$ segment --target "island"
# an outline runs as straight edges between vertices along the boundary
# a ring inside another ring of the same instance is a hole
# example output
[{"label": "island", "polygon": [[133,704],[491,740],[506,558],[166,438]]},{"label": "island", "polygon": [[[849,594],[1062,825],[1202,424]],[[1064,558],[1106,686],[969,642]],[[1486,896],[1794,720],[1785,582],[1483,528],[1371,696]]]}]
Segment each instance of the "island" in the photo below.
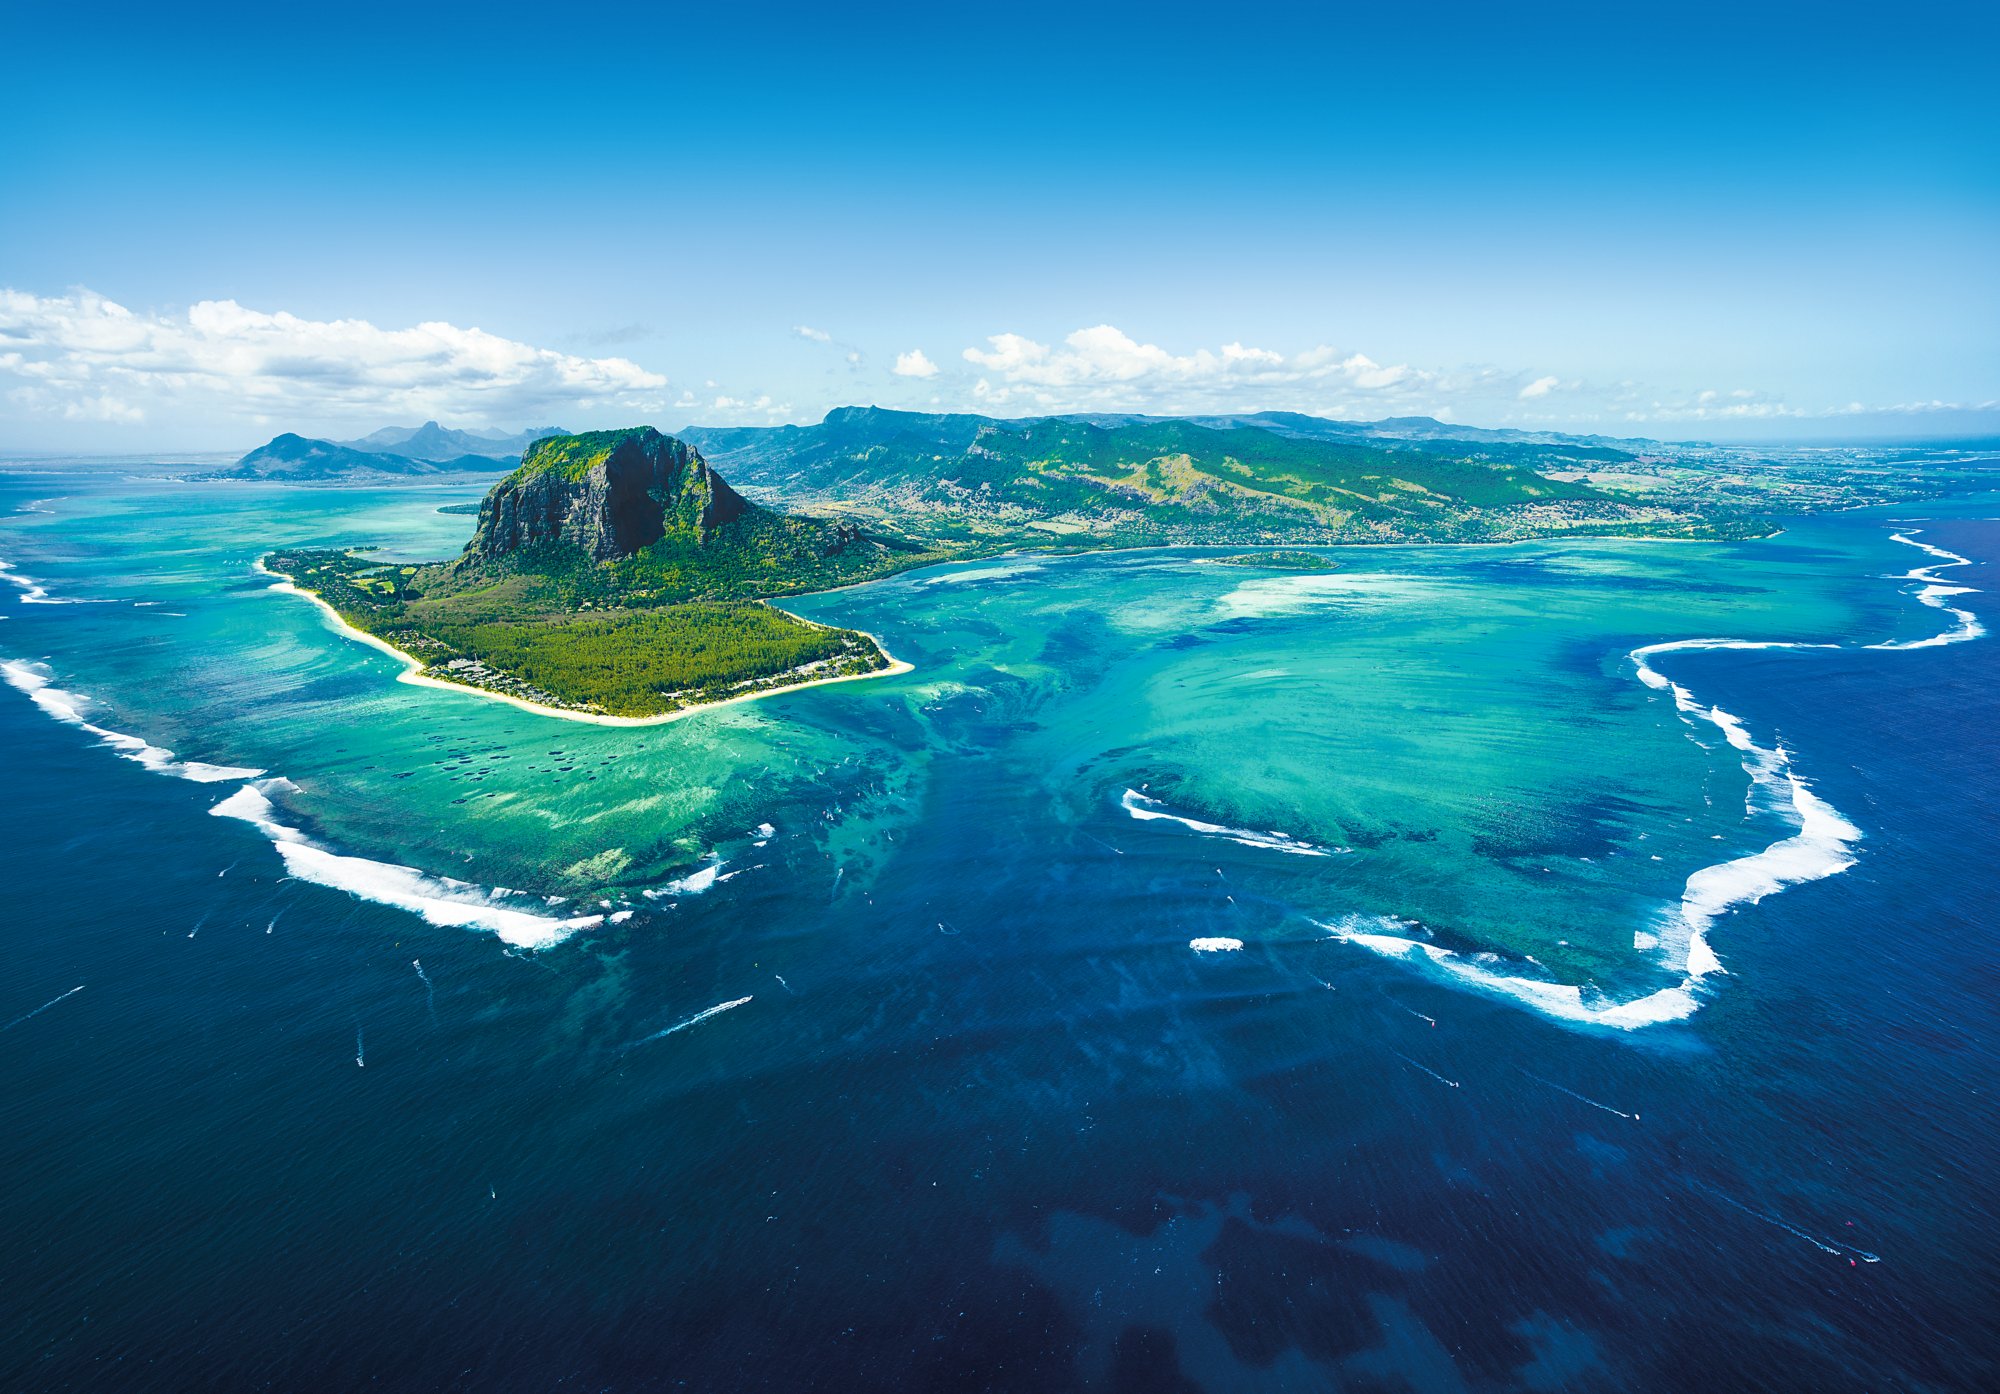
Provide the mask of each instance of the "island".
[{"label": "island", "polygon": [[1316,553],[1293,550],[1273,550],[1199,559],[1206,564],[1292,572],[1325,572],[1339,569],[1339,563]]},{"label": "island", "polygon": [[871,634],[812,623],[770,604],[774,598],[854,584],[952,557],[953,551],[869,532],[850,522],[789,514],[744,499],[683,441],[640,427],[545,438],[528,447],[520,465],[486,494],[473,538],[455,560],[431,564],[387,563],[367,548],[278,550],[259,563],[294,589],[319,601],[344,628],[406,661],[406,680],[468,689],[560,716],[615,724],[665,721],[714,704],[800,687],[905,671]]}]

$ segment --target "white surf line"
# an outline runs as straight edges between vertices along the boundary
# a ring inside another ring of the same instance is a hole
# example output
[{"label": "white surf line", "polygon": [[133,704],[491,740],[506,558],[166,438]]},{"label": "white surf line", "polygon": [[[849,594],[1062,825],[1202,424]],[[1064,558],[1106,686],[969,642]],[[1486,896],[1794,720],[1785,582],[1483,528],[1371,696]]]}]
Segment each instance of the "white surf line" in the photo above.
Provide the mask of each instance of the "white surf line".
[{"label": "white surf line", "polygon": [[9,1030],[39,1015],[60,1002],[84,990],[84,985],[80,985],[61,994],[29,1012],[22,1015],[7,1023],[0,1031]]},{"label": "white surf line", "polygon": [[[1843,650],[1841,644],[1702,638],[1649,644],[1630,652],[1639,680],[1650,688],[1670,694],[1683,719],[1713,725],[1739,757],[1754,794],[1761,788],[1794,823],[1798,831],[1756,853],[1699,869],[1688,877],[1680,905],[1655,936],[1660,966],[1681,973],[1680,983],[1634,999],[1585,998],[1582,986],[1494,971],[1468,957],[1402,933],[1381,932],[1408,927],[1395,921],[1349,921],[1321,926],[1337,937],[1388,957],[1437,968],[1464,985],[1512,1000],[1559,1020],[1626,1030],[1689,1017],[1699,1008],[1703,979],[1726,971],[1706,939],[1719,917],[1791,886],[1836,875],[1852,866],[1861,831],[1798,777],[1785,746],[1760,747],[1733,713],[1700,703],[1688,689],[1659,673],[1648,660],[1665,653],[1716,650]],[[1938,595],[1965,593],[1957,587],[1939,587],[1929,571],[1969,561],[1900,532],[1892,539],[1941,557],[1939,568],[1921,568],[1902,578],[1926,583],[1917,598],[1960,619],[1957,628],[1927,639],[1860,646],[1875,650],[1924,648],[1980,637],[1985,631],[1974,616],[1943,605]]]},{"label": "white surf line", "polygon": [[1903,578],[1924,583],[1917,596],[1919,602],[1952,615],[1958,622],[1955,629],[1919,640],[1881,642],[1866,647],[1878,650],[1904,650],[1934,647],[1978,638],[1985,633],[1984,627],[1972,612],[1945,604],[1945,598],[1978,592],[1973,588],[1951,584],[1931,573],[1954,567],[1972,565],[1970,560],[1957,554],[1917,540],[1914,531],[1890,535],[1894,540],[1916,548],[1940,560],[1937,564],[1912,570]]},{"label": "white surf line", "polygon": [[32,579],[14,570],[10,563],[0,559],[0,580],[14,585],[22,591],[19,601],[24,604],[43,604],[58,603],[50,599],[46,589]]},{"label": "white surf line", "polygon": [[640,894],[649,899],[658,899],[680,895],[698,895],[710,889],[721,880],[729,879],[721,873],[727,862],[718,856],[713,861],[688,875],[668,882],[661,887],[644,889]]},{"label": "white surf line", "polygon": [[49,716],[93,734],[123,758],[129,759],[152,771],[201,784],[256,778],[263,770],[179,760],[171,750],[158,747],[138,737],[96,725],[84,717],[83,709],[93,701],[87,696],[54,686],[50,677],[37,670],[36,666],[19,660],[0,660],[0,678],[30,699]]},{"label": "white surf line", "polygon": [[115,604],[121,602],[108,598],[74,598],[51,595],[41,583],[13,569],[10,563],[0,559],[0,580],[14,585],[23,592],[18,598],[20,604],[39,605]]},{"label": "white surf line", "polygon": [[1756,1209],[1712,1187],[1692,1176],[1687,1176],[1687,1180],[1695,1187],[1710,1196],[1744,1213],[1790,1233],[1826,1253],[1836,1256],[1851,1256],[1850,1263],[1855,1259],[1872,1264],[1881,1262],[1880,1256],[1861,1249],[1811,1234],[1778,1217]]},{"label": "white surf line", "polygon": [[752,995],[715,1005],[671,1026],[628,1044],[622,1049],[621,1054],[648,1043],[687,1029],[715,1016],[746,1004],[755,999]]},{"label": "white surf line", "polygon": [[1197,820],[1171,811],[1163,802],[1128,787],[1121,798],[1121,805],[1133,819],[1143,821],[1161,820],[1176,823],[1203,835],[1218,837],[1244,845],[1264,848],[1296,855],[1323,857],[1344,853],[1349,849],[1323,847],[1278,831],[1260,833]]},{"label": "white surf line", "polygon": [[1640,1121],[1640,1115],[1635,1112],[1628,1113],[1592,1099],[1524,1068],[1521,1071],[1524,1075],[1590,1106],[1632,1121]]},{"label": "white surf line", "polygon": [[1408,1064],[1446,1085],[1455,1089],[1462,1087],[1460,1083],[1444,1076],[1399,1051],[1393,1051],[1397,1056]]},{"label": "white surf line", "polygon": [[337,853],[312,842],[300,831],[281,822],[268,794],[283,788],[297,788],[287,780],[277,778],[247,783],[210,810],[212,815],[239,819],[259,829],[276,847],[291,877],[349,893],[359,899],[413,912],[436,926],[483,929],[514,947],[533,950],[554,946],[578,931],[602,924],[603,914],[558,918],[516,907],[520,897],[405,866]]}]

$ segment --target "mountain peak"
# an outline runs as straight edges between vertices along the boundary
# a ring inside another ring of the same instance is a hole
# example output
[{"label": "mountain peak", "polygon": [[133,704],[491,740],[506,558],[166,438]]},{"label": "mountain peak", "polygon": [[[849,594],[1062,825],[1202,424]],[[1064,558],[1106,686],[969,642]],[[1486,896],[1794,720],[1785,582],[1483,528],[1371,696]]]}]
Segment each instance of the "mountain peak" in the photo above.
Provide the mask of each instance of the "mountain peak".
[{"label": "mountain peak", "polygon": [[493,558],[541,544],[567,543],[583,549],[595,562],[631,555],[675,532],[704,543],[719,527],[749,512],[751,507],[684,442],[643,426],[544,438],[528,449],[519,468],[493,488],[482,505],[478,527],[465,556]]}]

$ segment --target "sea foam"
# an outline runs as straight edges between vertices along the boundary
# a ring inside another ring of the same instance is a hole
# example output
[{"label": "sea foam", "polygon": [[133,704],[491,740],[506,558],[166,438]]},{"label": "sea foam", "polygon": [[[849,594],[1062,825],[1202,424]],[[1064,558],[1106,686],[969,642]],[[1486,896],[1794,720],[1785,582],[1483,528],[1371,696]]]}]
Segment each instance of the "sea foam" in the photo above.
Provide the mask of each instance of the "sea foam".
[{"label": "sea foam", "polygon": [[81,599],[51,595],[41,583],[14,570],[10,563],[0,559],[0,581],[14,585],[22,591],[18,601],[23,604],[46,605],[101,604],[117,602],[99,599]]},{"label": "sea foam", "polygon": [[721,874],[726,863],[720,859],[716,859],[687,875],[668,882],[658,888],[650,888],[641,893],[649,898],[656,899],[680,895],[697,895],[710,889],[721,879],[726,879]]},{"label": "sea foam", "polygon": [[1203,835],[1215,837],[1245,845],[1305,856],[1323,857],[1345,852],[1345,848],[1321,846],[1279,831],[1258,832],[1202,821],[1174,811],[1159,801],[1128,787],[1121,798],[1121,805],[1133,819],[1143,821],[1170,821]]},{"label": "sea foam", "polygon": [[1686,688],[1660,674],[1647,660],[1664,652],[1723,649],[1826,648],[1837,646],[1701,638],[1646,646],[1630,654],[1640,680],[1650,688],[1669,692],[1682,715],[1714,726],[1737,755],[1754,788],[1771,791],[1770,810],[1794,824],[1796,832],[1752,854],[1697,869],[1686,881],[1680,903],[1650,932],[1635,933],[1635,947],[1649,947],[1663,968],[1681,975],[1678,983],[1635,998],[1616,999],[1587,988],[1495,968],[1489,963],[1377,925],[1354,922],[1324,926],[1335,936],[1385,956],[1432,967],[1465,986],[1514,1000],[1563,1021],[1628,1030],[1688,1017],[1698,1009],[1701,980],[1724,970],[1707,937],[1720,916],[1790,886],[1835,875],[1853,864],[1852,847],[1862,833],[1796,775],[1786,750],[1757,745],[1739,718],[1721,708],[1700,703]]},{"label": "sea foam", "polygon": [[[1413,923],[1385,918],[1354,917],[1322,926],[1330,935],[1383,956],[1430,969],[1461,986],[1505,998],[1562,1021],[1628,1030],[1689,1017],[1699,1008],[1703,979],[1726,971],[1707,938],[1719,917],[1789,887],[1835,875],[1852,866],[1861,831],[1799,777],[1784,746],[1762,747],[1736,715],[1697,700],[1689,690],[1653,668],[1651,660],[1665,653],[1711,650],[1839,650],[1838,644],[1703,638],[1644,645],[1629,654],[1640,682],[1669,695],[1683,718],[1715,727],[1749,775],[1751,810],[1777,814],[1795,831],[1757,852],[1698,869],[1687,878],[1680,901],[1655,926],[1634,933],[1634,950],[1650,953],[1680,981],[1635,998],[1615,999],[1595,989],[1530,975],[1532,959],[1511,964],[1493,954],[1463,954],[1415,936]],[[1917,649],[1970,640],[1985,633],[1976,616],[1943,602],[1971,590],[1940,581],[1934,572],[1969,560],[1898,532],[1891,537],[1940,559],[1938,565],[1914,570],[1902,578],[1923,583],[1915,598],[1956,618],[1955,628],[1923,639],[1867,645],[1874,650]],[[1128,789],[1125,806],[1134,817],[1167,817],[1203,832],[1246,840],[1236,831],[1181,818]]]},{"label": "sea foam", "polygon": [[561,919],[523,909],[507,893],[389,863],[334,852],[309,840],[302,832],[280,821],[269,794],[294,785],[281,778],[247,783],[210,810],[213,815],[238,819],[259,828],[277,848],[290,875],[371,901],[410,911],[437,926],[484,929],[517,948],[540,949],[553,946],[577,931],[602,924],[602,914]]},{"label": "sea foam", "polygon": [[195,782],[212,783],[255,778],[264,772],[258,769],[179,760],[172,751],[153,745],[138,737],[105,728],[88,720],[83,713],[92,701],[84,695],[54,686],[50,677],[19,660],[0,660],[0,678],[26,695],[49,716],[88,731],[120,755],[156,772]]},{"label": "sea foam", "polygon": [[1945,603],[1947,598],[1976,592],[1973,588],[1956,585],[1940,580],[1933,572],[1972,564],[1967,558],[1918,540],[1912,534],[1894,533],[1891,538],[1940,559],[1936,565],[1911,570],[1902,578],[1924,583],[1916,598],[1924,605],[1945,611],[1958,621],[1953,629],[1918,640],[1881,642],[1867,647],[1880,650],[1902,650],[1934,647],[1979,638],[1986,632],[1975,614]]}]

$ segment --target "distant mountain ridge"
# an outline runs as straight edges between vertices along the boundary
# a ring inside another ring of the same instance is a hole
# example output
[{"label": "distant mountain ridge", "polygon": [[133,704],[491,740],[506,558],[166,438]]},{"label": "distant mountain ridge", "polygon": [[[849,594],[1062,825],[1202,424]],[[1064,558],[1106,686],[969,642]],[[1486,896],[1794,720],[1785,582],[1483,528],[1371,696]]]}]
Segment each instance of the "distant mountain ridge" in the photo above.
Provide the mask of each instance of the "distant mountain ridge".
[{"label": "distant mountain ridge", "polygon": [[1614,531],[1689,535],[1706,525],[1688,510],[1607,493],[1585,477],[1638,460],[1634,449],[1595,439],[1459,428],[1425,417],[1356,424],[1290,413],[1177,417],[1089,414],[1017,419],[853,407],[834,410],[814,426],[688,428],[680,434],[741,486],[872,519],[933,538],[972,545],[1050,541],[1079,546],[1198,543],[1492,540]]},{"label": "distant mountain ridge", "polygon": [[704,427],[692,424],[676,435],[714,453],[732,453],[763,441],[797,450],[818,443],[884,443],[894,437],[913,434],[933,438],[940,444],[969,444],[982,428],[1021,430],[1047,422],[1075,422],[1105,429],[1181,422],[1214,430],[1259,429],[1299,438],[1435,445],[1454,441],[1472,445],[1539,445],[1566,452],[1605,451],[1638,452],[1659,446],[1655,440],[1459,425],[1424,416],[1358,421],[1279,411],[1233,414],[1152,415],[1136,413],[1070,413],[1011,418],[969,413],[924,413],[872,406],[832,408],[818,425],[767,427]]},{"label": "distant mountain ridge", "polygon": [[497,458],[518,457],[538,439],[568,434],[562,427],[531,428],[510,435],[473,432],[443,427],[433,419],[417,427],[385,427],[358,439],[334,443],[357,450],[436,462],[446,461],[469,455]]},{"label": "distant mountain ridge", "polygon": [[301,482],[386,481],[409,477],[495,473],[513,468],[523,450],[537,440],[564,433],[558,428],[541,428],[504,436],[491,436],[445,428],[434,420],[417,427],[387,427],[354,441],[336,441],[284,433],[240,458],[234,465],[207,478]]}]

